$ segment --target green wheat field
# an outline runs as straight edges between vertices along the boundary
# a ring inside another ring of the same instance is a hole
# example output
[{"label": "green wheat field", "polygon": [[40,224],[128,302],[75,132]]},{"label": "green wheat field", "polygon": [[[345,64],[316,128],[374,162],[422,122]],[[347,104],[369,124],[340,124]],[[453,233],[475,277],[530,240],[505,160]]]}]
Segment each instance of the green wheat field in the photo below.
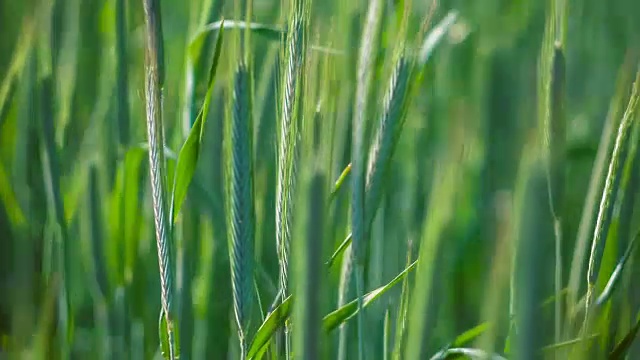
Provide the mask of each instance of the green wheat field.
[{"label": "green wheat field", "polygon": [[0,359],[181,359],[427,360],[446,359],[640,359],[640,252],[637,242],[640,232],[640,70],[640,1],[632,0],[7,0],[0,2]]}]

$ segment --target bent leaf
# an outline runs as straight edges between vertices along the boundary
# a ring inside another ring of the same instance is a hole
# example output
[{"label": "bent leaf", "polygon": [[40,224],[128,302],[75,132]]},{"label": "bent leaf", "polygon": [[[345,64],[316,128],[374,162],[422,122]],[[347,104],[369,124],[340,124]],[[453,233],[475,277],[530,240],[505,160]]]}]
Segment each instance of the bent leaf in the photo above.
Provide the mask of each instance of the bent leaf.
[{"label": "bent leaf", "polygon": [[[334,329],[357,314],[358,310],[357,299],[350,302],[324,317],[323,322],[323,329],[328,332]],[[414,270],[417,264],[417,259],[408,267],[387,284],[370,292],[364,296],[362,308],[364,308],[372,302],[377,299],[402,280],[410,271]]]},{"label": "bent leaf", "polygon": [[[290,315],[292,297],[289,296],[277,307],[269,314],[258,330],[247,353],[247,359],[253,359],[263,352],[273,334],[281,327],[282,327]],[[331,331],[357,314],[358,308],[356,299],[327,315],[323,319],[323,328],[326,333]],[[414,270],[417,265],[417,260],[416,260],[387,284],[372,291],[365,295],[363,299],[363,308],[367,307],[370,303],[377,299],[405,278],[410,271]]]}]

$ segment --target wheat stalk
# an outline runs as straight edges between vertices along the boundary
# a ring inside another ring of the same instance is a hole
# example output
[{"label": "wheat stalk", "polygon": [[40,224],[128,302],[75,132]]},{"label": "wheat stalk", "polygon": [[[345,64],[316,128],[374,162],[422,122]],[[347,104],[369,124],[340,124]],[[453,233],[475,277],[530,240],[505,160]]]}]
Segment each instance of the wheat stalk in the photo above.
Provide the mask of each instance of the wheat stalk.
[{"label": "wheat stalk", "polygon": [[[285,72],[282,80],[283,94],[282,92],[281,114],[279,120],[279,130],[277,156],[276,213],[276,237],[279,266],[279,272],[280,292],[284,300],[288,294],[288,268],[290,248],[292,212],[292,202],[294,197],[296,182],[295,160],[297,151],[296,146],[298,135],[297,119],[299,103],[298,99],[302,88],[302,80],[300,75],[304,65],[305,42],[306,42],[304,29],[308,20],[308,5],[306,0],[296,0],[290,14],[289,26],[291,31],[287,32],[285,52]],[[285,328],[285,344],[287,357],[290,351],[289,324]]]},{"label": "wheat stalk", "polygon": [[162,88],[164,79],[163,54],[163,46],[160,9],[158,0],[143,0],[146,29],[146,56],[145,87],[147,127],[147,133],[149,148],[148,154],[153,203],[154,216],[160,278],[162,311],[166,320],[169,345],[169,358],[174,359],[179,357],[174,341],[172,310],[172,281],[169,248],[169,225],[167,217],[166,186],[163,130],[162,119]]},{"label": "wheat stalk", "polygon": [[252,127],[250,99],[248,85],[248,72],[245,64],[241,63],[236,70],[233,93],[233,111],[232,120],[228,127],[230,143],[227,147],[227,157],[229,216],[228,236],[233,295],[233,303],[235,318],[237,323],[242,357],[244,359],[247,348],[247,338],[249,330],[251,310],[253,302],[253,248],[255,223],[253,191],[252,137],[251,133]]},{"label": "wheat stalk", "polygon": [[383,110],[381,115],[379,127],[369,153],[366,177],[365,204],[365,232],[369,229],[374,218],[383,192],[384,177],[391,162],[395,147],[403,126],[407,107],[405,106],[408,98],[406,92],[408,88],[411,70],[411,62],[401,55],[396,63],[390,79],[383,103]]},{"label": "wheat stalk", "polygon": [[614,199],[621,172],[624,168],[621,164],[622,153],[625,151],[635,116],[640,95],[640,71],[638,71],[632,90],[629,102],[620,124],[606,178],[593,237],[588,265],[587,284],[587,292],[585,300],[585,314],[583,332],[586,336],[590,319],[591,306],[594,298],[595,283],[599,274],[600,258],[605,246],[608,227],[604,225],[609,219],[611,213],[612,201]]},{"label": "wheat stalk", "polygon": [[372,0],[369,5],[367,17],[361,41],[357,71],[357,82],[355,100],[355,106],[353,119],[352,148],[352,157],[351,200],[350,209],[352,225],[352,256],[356,263],[355,281],[358,300],[358,349],[359,359],[364,359],[364,329],[362,308],[364,280],[364,259],[362,248],[366,240],[365,223],[365,199],[364,195],[365,187],[364,166],[365,162],[364,143],[365,120],[367,113],[367,101],[371,79],[374,47],[377,38],[382,10],[382,4],[380,0]]}]

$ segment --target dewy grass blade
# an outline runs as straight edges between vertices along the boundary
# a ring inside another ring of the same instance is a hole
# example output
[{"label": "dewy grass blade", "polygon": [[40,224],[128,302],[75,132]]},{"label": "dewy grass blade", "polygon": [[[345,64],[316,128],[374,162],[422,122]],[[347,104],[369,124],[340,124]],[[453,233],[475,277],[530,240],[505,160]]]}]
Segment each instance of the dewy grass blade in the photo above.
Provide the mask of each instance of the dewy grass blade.
[{"label": "dewy grass blade", "polygon": [[159,269],[160,273],[161,299],[162,306],[161,317],[166,324],[166,333],[159,333],[161,341],[168,344],[168,353],[163,354],[166,358],[173,360],[179,357],[174,336],[174,325],[173,313],[171,308],[173,297],[171,266],[170,219],[167,212],[167,194],[164,149],[164,133],[162,119],[162,95],[164,79],[164,60],[160,5],[158,0],[143,0],[146,32],[145,96],[146,100],[147,134],[149,146],[149,164],[153,203]]},{"label": "dewy grass blade", "polygon": [[248,71],[245,64],[240,64],[236,70],[233,93],[233,112],[231,122],[228,126],[227,137],[230,141],[227,146],[227,192],[229,201],[228,208],[228,235],[233,295],[233,305],[240,343],[241,359],[245,359],[247,348],[247,340],[250,336],[249,329],[254,298],[253,287],[253,252],[255,221],[253,191],[252,130],[253,130],[249,89]]},{"label": "dewy grass blade", "polygon": [[621,155],[627,145],[638,104],[640,87],[640,69],[637,73],[628,105],[620,124],[606,178],[599,209],[596,225],[594,232],[588,266],[587,283],[587,292],[585,304],[585,314],[583,330],[584,334],[588,333],[591,307],[594,299],[595,283],[598,277],[601,258],[606,242],[606,234],[608,229],[603,226],[609,220],[605,217],[610,217],[610,209],[613,205],[613,200],[616,195],[616,188],[621,176],[620,172],[623,168],[621,161]]}]

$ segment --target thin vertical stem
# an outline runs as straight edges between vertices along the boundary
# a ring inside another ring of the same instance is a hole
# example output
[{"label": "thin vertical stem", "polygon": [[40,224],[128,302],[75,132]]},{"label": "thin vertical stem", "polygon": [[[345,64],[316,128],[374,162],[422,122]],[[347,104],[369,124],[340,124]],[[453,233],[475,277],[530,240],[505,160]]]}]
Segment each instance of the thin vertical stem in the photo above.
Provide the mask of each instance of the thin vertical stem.
[{"label": "thin vertical stem", "polygon": [[171,310],[172,300],[172,286],[170,256],[170,242],[169,224],[167,216],[166,182],[162,114],[162,92],[164,77],[163,44],[160,5],[158,0],[143,0],[146,29],[145,93],[146,101],[147,132],[149,147],[149,164],[152,193],[160,278],[162,311],[166,320],[169,349],[169,360],[179,357],[175,347],[172,314]]}]

